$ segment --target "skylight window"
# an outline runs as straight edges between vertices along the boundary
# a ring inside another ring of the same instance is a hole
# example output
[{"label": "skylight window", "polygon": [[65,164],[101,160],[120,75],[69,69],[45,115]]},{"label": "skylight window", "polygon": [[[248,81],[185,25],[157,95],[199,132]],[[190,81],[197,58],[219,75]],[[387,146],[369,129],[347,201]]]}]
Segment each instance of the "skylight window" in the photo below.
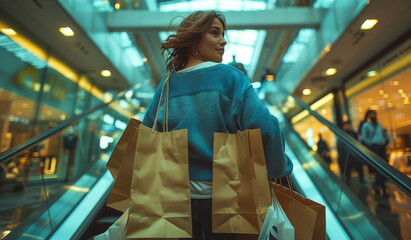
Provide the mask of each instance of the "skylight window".
[{"label": "skylight window", "polygon": [[2,35],[0,35],[0,47],[2,47],[8,51],[8,52],[12,53],[18,58],[22,61],[27,63],[31,65],[35,68],[38,69],[42,69],[46,67],[47,66],[47,62],[39,58],[6,36]]},{"label": "skylight window", "polygon": [[230,10],[234,11],[247,10],[262,10],[266,9],[266,5],[265,1],[239,0],[195,0],[189,1],[174,0],[170,1],[159,3],[159,11],[188,11],[203,10],[207,10],[218,9],[222,11]]},{"label": "skylight window", "polygon": [[316,0],[314,4],[313,5],[314,8],[330,8],[333,4],[335,0]]},{"label": "skylight window", "polygon": [[113,12],[114,10],[114,8],[109,4],[107,0],[92,0],[93,7],[99,12]]},{"label": "skylight window", "polygon": [[133,67],[138,67],[143,65],[144,64],[143,57],[136,48],[130,38],[127,32],[122,32],[116,35],[118,40],[118,41],[125,52],[125,54],[129,59],[130,62]]},{"label": "skylight window", "polygon": [[301,29],[298,34],[294,41],[288,48],[283,58],[283,62],[285,63],[289,63],[296,62],[300,56],[304,51],[305,50],[308,43],[315,32],[315,30],[313,29]]},{"label": "skylight window", "polygon": [[[232,63],[234,54],[236,62],[242,63],[251,78],[255,67],[252,63],[257,60],[253,57],[258,57],[259,53],[255,53],[256,49],[262,49],[256,45],[262,44],[263,41],[259,41],[260,38],[264,38],[265,34],[260,33],[264,30],[228,30],[226,38],[228,44],[225,46],[225,53],[223,57],[223,63]],[[259,10],[263,10],[267,8],[272,8],[276,1],[269,0],[268,6],[265,0],[193,0],[189,1],[179,0],[172,0],[170,1],[164,1],[158,4],[159,11],[183,11],[208,10],[217,9],[223,11]],[[159,35],[162,42],[173,32],[160,32]]]}]

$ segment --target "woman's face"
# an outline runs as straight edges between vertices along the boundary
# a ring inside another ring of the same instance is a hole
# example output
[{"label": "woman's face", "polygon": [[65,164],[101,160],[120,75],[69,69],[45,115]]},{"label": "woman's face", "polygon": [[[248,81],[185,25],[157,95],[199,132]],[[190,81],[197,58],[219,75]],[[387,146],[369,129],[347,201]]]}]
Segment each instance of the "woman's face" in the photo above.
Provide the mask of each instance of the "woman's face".
[{"label": "woman's face", "polygon": [[222,57],[224,53],[224,47],[227,43],[224,37],[224,29],[222,23],[216,18],[215,18],[209,29],[205,31],[202,35],[197,47],[197,50],[199,54],[199,58],[204,61],[220,62],[222,61]]}]

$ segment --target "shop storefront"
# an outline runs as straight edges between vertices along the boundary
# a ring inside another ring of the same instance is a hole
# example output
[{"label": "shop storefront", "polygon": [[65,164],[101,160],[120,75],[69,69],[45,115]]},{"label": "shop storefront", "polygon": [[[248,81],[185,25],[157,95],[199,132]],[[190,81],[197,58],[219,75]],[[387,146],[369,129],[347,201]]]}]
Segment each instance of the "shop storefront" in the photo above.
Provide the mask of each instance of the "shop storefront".
[{"label": "shop storefront", "polygon": [[[77,73],[60,62],[44,51],[26,36],[10,36],[0,33],[0,88],[0,152],[3,152],[28,140],[95,106],[104,103],[107,96],[89,82],[86,76],[78,74],[69,74],[61,69],[67,69],[71,72]],[[111,139],[116,139],[132,116],[139,110],[127,103],[125,108],[117,103],[83,119],[70,127],[48,138],[30,150],[16,157],[7,163],[2,163],[3,180],[10,181],[16,181],[25,185],[30,181],[40,181],[43,172],[45,179],[50,178],[64,180],[69,180],[85,170],[90,164],[100,158],[110,146],[115,144]],[[112,118],[108,122],[107,118]]]},{"label": "shop storefront", "polygon": [[[349,106],[349,113],[353,124],[358,131],[361,121],[366,121],[365,113],[369,110],[374,110],[377,115],[377,122],[381,124],[390,137],[390,141],[386,148],[389,163],[402,172],[410,176],[411,172],[411,106],[410,102],[411,92],[411,61],[410,40],[399,46],[391,52],[348,81],[346,94]],[[361,79],[361,84],[354,84]]]}]

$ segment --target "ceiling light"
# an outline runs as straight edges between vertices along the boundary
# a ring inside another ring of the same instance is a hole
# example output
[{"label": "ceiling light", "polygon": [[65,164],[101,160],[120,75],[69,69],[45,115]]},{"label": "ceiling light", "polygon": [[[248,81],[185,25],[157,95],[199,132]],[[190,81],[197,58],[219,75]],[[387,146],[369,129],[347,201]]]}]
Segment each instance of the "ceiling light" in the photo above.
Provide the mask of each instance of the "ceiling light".
[{"label": "ceiling light", "polygon": [[398,81],[394,81],[393,84],[394,86],[398,86],[399,84],[399,82]]},{"label": "ceiling light", "polygon": [[267,81],[274,81],[274,75],[270,74],[271,75],[267,75],[265,76]]},{"label": "ceiling light", "polygon": [[403,89],[399,89],[398,91],[400,94],[404,93]]},{"label": "ceiling light", "polygon": [[306,96],[311,94],[311,90],[309,89],[305,89],[302,91],[303,95],[307,95]]},{"label": "ceiling light", "polygon": [[4,34],[9,36],[16,35],[18,34],[12,29],[10,28],[1,28],[0,31]]},{"label": "ceiling light", "polygon": [[378,21],[377,19],[368,19],[361,25],[361,29],[364,30],[368,30],[373,28],[374,26]]},{"label": "ceiling light", "polygon": [[373,71],[369,71],[367,74],[367,77],[372,77],[376,75],[378,73],[376,71],[372,70]]},{"label": "ceiling light", "polygon": [[368,98],[368,102],[371,103],[373,102],[373,99],[372,98]]},{"label": "ceiling light", "polygon": [[114,7],[117,9],[120,9],[120,3],[115,3]]},{"label": "ceiling light", "polygon": [[64,36],[74,36],[74,33],[71,28],[67,27],[60,27],[59,30]]},{"label": "ceiling light", "polygon": [[337,69],[335,68],[328,68],[325,72],[325,74],[329,76],[334,75],[337,71]]},{"label": "ceiling light", "polygon": [[379,94],[382,95],[384,94],[384,90],[379,90]]},{"label": "ceiling light", "polygon": [[147,62],[148,59],[145,57],[141,60],[143,60],[143,62]]},{"label": "ceiling light", "polygon": [[102,70],[101,73],[102,76],[105,77],[110,77],[111,76],[111,72],[108,70]]},{"label": "ceiling light", "polygon": [[371,105],[370,108],[370,110],[379,110],[379,106],[377,105]]},{"label": "ceiling light", "polygon": [[331,44],[327,44],[325,48],[324,47],[324,51],[328,53],[329,52],[331,48]]},{"label": "ceiling light", "polygon": [[387,102],[388,107],[393,107],[393,103],[389,102],[388,104]]},{"label": "ceiling light", "polygon": [[383,98],[388,98],[390,96],[387,94],[383,94]]}]

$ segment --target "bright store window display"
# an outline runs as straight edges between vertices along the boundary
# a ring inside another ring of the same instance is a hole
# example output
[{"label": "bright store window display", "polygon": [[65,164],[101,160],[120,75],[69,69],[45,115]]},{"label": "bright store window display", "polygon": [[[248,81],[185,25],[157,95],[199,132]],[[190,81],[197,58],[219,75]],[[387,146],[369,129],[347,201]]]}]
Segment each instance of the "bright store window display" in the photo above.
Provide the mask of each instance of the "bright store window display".
[{"label": "bright store window display", "polygon": [[390,142],[387,147],[388,160],[391,165],[411,177],[411,106],[410,102],[411,92],[411,68],[400,73],[361,92],[349,98],[350,108],[350,113],[354,127],[357,131],[361,121],[362,121],[367,110],[374,110],[377,114],[377,119],[390,136]]}]

